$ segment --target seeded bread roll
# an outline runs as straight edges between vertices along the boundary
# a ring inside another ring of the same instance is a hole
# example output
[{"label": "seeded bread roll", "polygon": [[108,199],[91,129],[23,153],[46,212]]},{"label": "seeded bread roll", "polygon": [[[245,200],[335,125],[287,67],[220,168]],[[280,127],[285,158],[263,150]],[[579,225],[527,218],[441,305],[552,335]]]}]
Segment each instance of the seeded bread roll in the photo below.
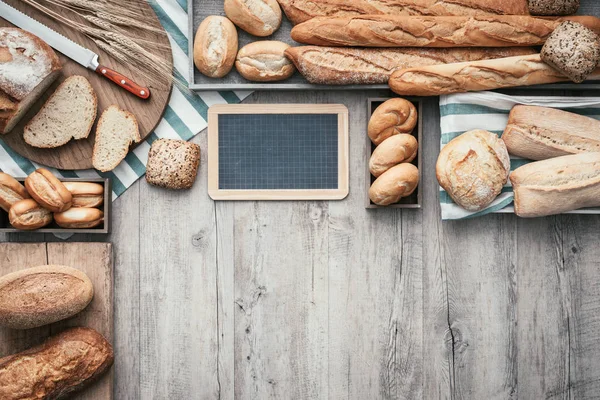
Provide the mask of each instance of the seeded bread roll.
[{"label": "seeded bread roll", "polygon": [[203,20],[196,32],[194,43],[194,62],[197,69],[203,74],[209,77],[216,78],[220,78],[228,74],[234,65],[236,54],[238,50],[238,37],[236,28],[230,20],[224,17],[218,16],[209,16]]},{"label": "seeded bread roll", "polygon": [[200,147],[195,144],[180,140],[163,139],[159,139],[153,142],[148,155],[146,178],[147,182],[153,185],[170,189],[187,189],[191,188],[195,181],[200,160]]},{"label": "seeded bread roll", "polygon": [[368,135],[374,144],[378,145],[391,136],[404,133],[411,133],[417,124],[418,118],[417,111],[414,105],[410,102],[401,98],[395,98],[386,101],[378,107],[373,113],[369,121],[368,128]]},{"label": "seeded bread roll", "polygon": [[27,192],[24,186],[14,178],[6,173],[0,172],[0,208],[8,212],[11,206],[18,201],[25,199],[30,198],[30,196]]},{"label": "seeded bread roll", "polygon": [[96,183],[80,182],[62,182],[72,195],[72,207],[97,207],[103,204],[104,198],[104,187],[101,185]]},{"label": "seeded bread roll", "polygon": [[369,163],[369,168],[372,175],[378,177],[386,171],[398,164],[403,163],[409,163],[414,160],[417,154],[418,146],[417,140],[414,136],[407,134],[399,134],[390,137],[385,140],[379,145],[375,149],[372,154]]},{"label": "seeded bread roll", "polygon": [[596,68],[600,60],[600,37],[591,30],[580,24],[575,22],[565,21],[551,34],[541,50],[541,59],[568,77],[573,81],[577,83],[583,82]]},{"label": "seeded bread roll", "polygon": [[253,42],[243,47],[238,53],[235,65],[238,72],[247,80],[263,82],[272,81],[280,81],[288,78],[294,73],[295,69],[294,64],[285,56],[284,52],[290,47],[288,44],[278,41],[260,41]]},{"label": "seeded bread roll", "polygon": [[576,13],[580,5],[580,0],[528,0],[528,7],[529,11],[532,15],[549,16],[556,16],[567,15]]},{"label": "seeded bread roll", "polygon": [[28,176],[25,180],[25,186],[29,194],[43,207],[53,212],[60,212],[65,211],[71,207],[72,196],[62,182],[49,171],[43,168],[39,168]]},{"label": "seeded bread roll", "polygon": [[277,30],[281,24],[282,16],[281,10],[276,0],[225,0],[224,5],[224,9],[227,16],[233,23],[245,31],[253,35],[261,37],[268,36]]},{"label": "seeded bread roll", "polygon": [[374,181],[369,190],[369,197],[374,204],[384,206],[396,203],[402,198],[409,196],[414,192],[419,182],[419,173],[418,168],[411,164],[407,163],[403,163],[392,167],[381,175]]},{"label": "seeded bread roll", "polygon": [[24,230],[33,230],[41,228],[51,223],[53,219],[52,213],[48,209],[43,208],[32,199],[25,199],[17,202],[9,209],[9,222],[14,228]]},{"label": "seeded bread roll", "polygon": [[93,228],[101,224],[104,216],[103,212],[96,208],[80,207],[76,207],[60,213],[54,213],[54,219],[57,225],[63,228],[72,229],[82,229]]}]

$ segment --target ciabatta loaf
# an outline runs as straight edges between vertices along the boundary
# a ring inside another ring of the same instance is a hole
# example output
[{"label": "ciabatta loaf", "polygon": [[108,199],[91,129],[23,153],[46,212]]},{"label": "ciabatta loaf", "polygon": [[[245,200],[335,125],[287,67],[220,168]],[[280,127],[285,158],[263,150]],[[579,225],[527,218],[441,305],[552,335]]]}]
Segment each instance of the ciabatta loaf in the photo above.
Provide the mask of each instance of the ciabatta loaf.
[{"label": "ciabatta loaf", "polygon": [[510,179],[513,186],[515,213],[521,217],[537,217],[558,214],[586,207],[600,207],[600,152],[594,152],[559,157],[527,164],[517,169],[510,174]]},{"label": "ciabatta loaf", "polygon": [[502,136],[510,154],[533,160],[540,160],[585,152],[600,152],[600,121],[584,116],[556,109],[536,106],[517,105],[510,111],[508,123]]},{"label": "ciabatta loaf", "polygon": [[136,143],[141,140],[137,121],[135,117],[132,113],[121,109],[115,105],[110,105],[102,114],[98,122],[97,126],[95,142],[92,159],[92,163],[95,169],[105,172],[115,169],[126,156],[132,143]]},{"label": "ciabatta loaf", "polygon": [[278,0],[286,15],[295,25],[316,17],[325,16],[331,17],[376,14],[405,15],[437,15],[441,16],[458,15],[492,15],[496,14],[519,15],[529,14],[526,0],[389,0]]},{"label": "ciabatta loaf", "polygon": [[97,112],[97,95],[86,77],[74,75],[69,77],[63,82],[59,86],[32,120],[25,126],[23,136],[25,141],[31,146],[41,148],[53,148],[61,146],[73,139],[77,140],[87,138],[95,121]]}]

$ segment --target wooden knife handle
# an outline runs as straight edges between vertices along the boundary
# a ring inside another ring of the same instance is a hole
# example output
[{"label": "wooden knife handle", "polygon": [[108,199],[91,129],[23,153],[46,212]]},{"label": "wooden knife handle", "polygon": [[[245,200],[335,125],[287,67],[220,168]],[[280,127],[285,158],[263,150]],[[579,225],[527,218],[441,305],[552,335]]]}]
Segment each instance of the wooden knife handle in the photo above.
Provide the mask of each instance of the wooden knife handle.
[{"label": "wooden knife handle", "polygon": [[131,93],[143,99],[148,99],[150,96],[150,92],[148,88],[140,86],[133,81],[129,78],[109,68],[102,65],[100,65],[96,68],[95,72],[107,78],[116,84],[125,89]]}]

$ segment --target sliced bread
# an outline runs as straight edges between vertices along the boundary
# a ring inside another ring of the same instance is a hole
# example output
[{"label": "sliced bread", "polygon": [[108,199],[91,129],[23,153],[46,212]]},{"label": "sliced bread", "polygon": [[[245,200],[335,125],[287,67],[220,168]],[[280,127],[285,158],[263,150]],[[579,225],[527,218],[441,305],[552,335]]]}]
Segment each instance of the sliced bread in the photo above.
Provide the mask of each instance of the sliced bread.
[{"label": "sliced bread", "polygon": [[85,77],[76,75],[68,77],[63,83],[62,82],[40,110],[24,128],[24,139],[30,146],[41,148],[54,148],[64,145],[72,139],[80,139],[87,138],[93,126],[97,113],[97,97],[93,88]]},{"label": "sliced bread", "polygon": [[111,171],[125,158],[132,143],[136,143],[141,140],[137,121],[135,117],[132,113],[121,109],[115,105],[110,105],[102,114],[97,125],[96,136],[92,161],[94,168],[104,172]]}]

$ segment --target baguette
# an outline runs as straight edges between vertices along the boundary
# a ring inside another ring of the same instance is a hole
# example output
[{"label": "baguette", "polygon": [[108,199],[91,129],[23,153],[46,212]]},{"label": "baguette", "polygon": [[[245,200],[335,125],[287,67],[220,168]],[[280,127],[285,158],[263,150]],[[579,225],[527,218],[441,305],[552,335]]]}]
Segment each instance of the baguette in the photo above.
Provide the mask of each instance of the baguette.
[{"label": "baguette", "polygon": [[600,207],[600,152],[594,152],[559,157],[528,164],[517,169],[509,175],[513,186],[515,213],[521,217],[538,217],[563,213],[585,207]]},{"label": "baguette", "polygon": [[372,14],[411,15],[492,15],[496,14],[523,15],[529,14],[527,0],[506,0],[502,1],[494,0],[349,0],[278,0],[286,15],[293,24],[299,24],[315,17],[325,16],[332,17]]},{"label": "baguette", "polygon": [[324,46],[400,47],[491,47],[534,46],[543,45],[546,39],[563,20],[569,20],[579,22],[596,32],[600,32],[600,19],[593,17],[567,17],[559,19],[547,19],[524,16],[424,16],[419,17],[382,15],[367,15],[361,16],[331,18],[325,17],[315,18],[294,27],[290,34],[295,41],[306,44]]},{"label": "baguette", "polygon": [[[394,72],[389,81],[390,88],[396,93],[402,95],[427,96],[504,88],[509,87],[537,85],[567,81],[570,79],[541,61],[539,54],[498,59],[405,69]],[[600,78],[600,69],[597,69],[590,78]]]},{"label": "baguette", "polygon": [[448,48],[408,48],[386,49],[349,48],[309,46],[287,48],[285,55],[293,62],[298,70],[310,83],[317,84],[340,85],[363,84],[380,84],[387,83],[392,73],[398,69],[460,62],[509,57],[519,55],[536,54],[535,50],[529,47],[452,49]]},{"label": "baguette", "polygon": [[585,152],[600,152],[600,121],[584,116],[556,109],[534,106],[517,105],[510,111],[508,123],[502,136],[510,154],[534,160],[540,160]]}]

